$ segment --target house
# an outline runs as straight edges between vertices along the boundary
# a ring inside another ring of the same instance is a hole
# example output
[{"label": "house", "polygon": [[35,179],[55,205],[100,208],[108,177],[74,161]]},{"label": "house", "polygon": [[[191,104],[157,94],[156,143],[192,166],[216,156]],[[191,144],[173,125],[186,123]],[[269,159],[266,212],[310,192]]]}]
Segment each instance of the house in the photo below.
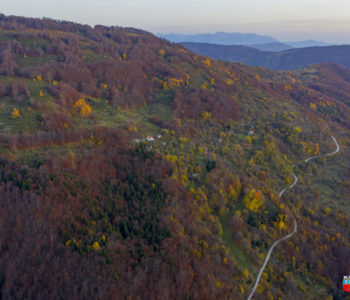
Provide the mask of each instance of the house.
[{"label": "house", "polygon": [[147,136],[146,139],[147,143],[148,142],[154,141],[154,137],[152,136]]}]

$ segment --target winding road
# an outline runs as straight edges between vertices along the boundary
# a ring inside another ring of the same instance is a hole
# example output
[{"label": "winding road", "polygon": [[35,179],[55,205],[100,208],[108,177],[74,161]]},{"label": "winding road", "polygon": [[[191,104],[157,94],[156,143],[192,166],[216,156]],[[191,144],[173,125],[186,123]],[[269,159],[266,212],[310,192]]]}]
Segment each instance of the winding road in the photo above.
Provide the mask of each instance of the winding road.
[{"label": "winding road", "polygon": [[[263,272],[269,260],[274,249],[277,245],[283,241],[292,237],[297,231],[298,225],[295,217],[294,220],[294,230],[290,233],[283,237],[273,243],[268,252],[264,262],[259,272],[253,288],[250,294],[246,300],[250,300],[253,296],[257,288],[261,278]],[[305,159],[304,162],[307,163],[312,160],[317,158],[321,158],[334,155],[340,151],[340,147],[335,137],[331,136],[332,139],[336,146],[336,150],[331,153],[328,153],[323,155],[315,156]],[[279,198],[281,198],[285,191],[292,188],[296,185],[298,181],[298,177],[297,177],[294,172],[293,177],[294,175],[294,182],[288,187],[282,190],[279,195]],[[293,163],[292,167],[293,169],[297,165]]]}]

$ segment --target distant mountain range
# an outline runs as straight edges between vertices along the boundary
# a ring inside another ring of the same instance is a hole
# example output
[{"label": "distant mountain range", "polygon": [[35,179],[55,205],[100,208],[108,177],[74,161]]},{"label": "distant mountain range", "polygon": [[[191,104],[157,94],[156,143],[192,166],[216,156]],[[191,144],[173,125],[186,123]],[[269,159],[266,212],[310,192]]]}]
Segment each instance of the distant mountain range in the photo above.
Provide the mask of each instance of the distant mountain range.
[{"label": "distant mountain range", "polygon": [[274,42],[276,43],[272,43],[258,44],[249,46],[249,47],[257,49],[261,51],[276,52],[292,49],[294,48],[288,44],[281,43],[279,42]]},{"label": "distant mountain range", "polygon": [[167,34],[159,34],[158,36],[166,39],[172,42],[182,43],[183,42],[188,42],[209,43],[225,45],[252,45],[274,43],[279,43],[278,39],[268,36],[264,36],[252,33],[234,33],[218,32],[216,33],[212,33],[194,34],[190,35],[173,33]]},{"label": "distant mountain range", "polygon": [[234,33],[219,32],[215,33],[191,34],[184,34],[171,33],[167,34],[158,34],[159,37],[164,38],[172,42],[181,43],[187,42],[202,43],[206,43],[224,45],[241,45],[248,46],[264,51],[269,51],[276,52],[290,49],[295,48],[300,48],[318,46],[330,46],[331,44],[324,42],[313,40],[297,41],[285,42],[281,42],[274,38],[270,36],[254,34],[255,33]]},{"label": "distant mountain range", "polygon": [[299,41],[295,42],[291,41],[292,42],[286,42],[287,45],[289,45],[294,48],[299,48],[312,47],[317,46],[322,47],[327,46],[331,46],[332,44],[320,41],[312,40],[307,40],[303,41]]},{"label": "distant mountain range", "polygon": [[182,43],[185,47],[193,51],[216,59],[237,62],[241,62],[245,64],[264,67],[272,69],[290,70],[306,66],[312,64],[326,62],[337,64],[345,67],[350,68],[350,46],[346,45],[339,46],[311,47],[295,49],[291,49],[277,52],[271,52],[261,51],[252,47],[231,45],[230,46],[205,43]]}]

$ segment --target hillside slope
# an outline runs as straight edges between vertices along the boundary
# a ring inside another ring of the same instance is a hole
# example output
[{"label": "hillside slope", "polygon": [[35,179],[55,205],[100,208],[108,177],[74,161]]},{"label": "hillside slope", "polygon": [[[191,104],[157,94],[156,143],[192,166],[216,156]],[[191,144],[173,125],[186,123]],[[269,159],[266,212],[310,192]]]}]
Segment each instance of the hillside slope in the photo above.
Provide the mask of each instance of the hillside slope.
[{"label": "hillside slope", "polygon": [[[0,286],[2,299],[111,299],[244,299],[248,296],[270,245],[293,229],[294,216],[298,221],[298,233],[275,250],[258,286],[256,298],[317,299],[344,297],[342,282],[350,255],[350,201],[349,166],[350,103],[349,70],[330,64],[315,65],[291,72],[280,72],[214,60],[196,54],[179,45],[170,43],[139,29],[101,26],[91,27],[63,21],[0,16],[0,21],[0,222],[2,230],[0,237]],[[339,154],[292,168],[294,163],[315,155],[334,151],[333,134],[343,149]],[[298,174],[298,186],[284,194],[282,201],[278,196],[282,188],[292,184],[294,171]]]},{"label": "hillside slope", "polygon": [[304,67],[312,64],[325,62],[337,64],[345,67],[350,68],[350,59],[348,54],[350,50],[350,46],[346,45],[338,46],[314,47],[291,49],[285,51],[275,52],[269,52],[261,51],[252,47],[231,45],[229,46],[215,44],[193,43],[181,43],[187,48],[197,53],[217,59],[235,62],[241,62],[249,65],[262,67],[279,70],[289,70]]}]

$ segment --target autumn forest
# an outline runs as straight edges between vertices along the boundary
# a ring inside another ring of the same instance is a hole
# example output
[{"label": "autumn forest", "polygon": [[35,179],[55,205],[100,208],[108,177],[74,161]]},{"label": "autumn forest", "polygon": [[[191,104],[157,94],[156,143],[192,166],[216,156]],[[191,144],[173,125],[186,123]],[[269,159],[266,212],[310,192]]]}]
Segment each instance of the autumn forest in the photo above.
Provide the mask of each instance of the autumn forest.
[{"label": "autumn forest", "polygon": [[[346,299],[342,287],[343,274],[347,276],[350,253],[350,69],[332,64],[318,64],[291,71],[277,71],[207,58],[145,31],[132,28],[81,25],[64,21],[7,16],[0,14],[0,228],[0,299],[247,299],[271,245],[294,230],[294,219],[299,225],[296,233],[276,246],[258,284],[254,299]],[[299,182],[280,197],[280,192],[293,184],[295,174]],[[331,136],[336,138],[341,150],[330,157],[336,146]],[[310,156],[318,158],[303,164]]]}]

